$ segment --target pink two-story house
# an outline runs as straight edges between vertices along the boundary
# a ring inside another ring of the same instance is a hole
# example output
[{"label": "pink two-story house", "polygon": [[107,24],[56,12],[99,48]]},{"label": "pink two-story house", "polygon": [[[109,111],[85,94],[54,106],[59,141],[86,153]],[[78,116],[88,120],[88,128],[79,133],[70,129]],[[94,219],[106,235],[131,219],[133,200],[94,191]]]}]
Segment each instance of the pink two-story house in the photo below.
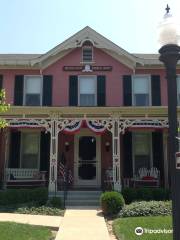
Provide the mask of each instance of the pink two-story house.
[{"label": "pink two-story house", "polygon": [[[0,163],[1,181],[3,187],[12,187],[33,186],[45,183],[48,187],[51,195],[62,189],[63,180],[67,181],[71,189],[99,189],[111,186],[116,190],[121,190],[122,186],[153,185],[168,187],[169,183],[169,171],[167,157],[168,150],[167,145],[168,128],[167,113],[167,84],[164,67],[158,59],[158,54],[130,54],[89,27],[86,27],[45,54],[0,54],[0,87],[6,90],[6,101],[11,104],[10,110],[0,115],[8,121],[8,127],[1,130],[0,139]],[[180,80],[178,76],[178,96],[180,101]],[[180,75],[180,64],[177,70]]]}]

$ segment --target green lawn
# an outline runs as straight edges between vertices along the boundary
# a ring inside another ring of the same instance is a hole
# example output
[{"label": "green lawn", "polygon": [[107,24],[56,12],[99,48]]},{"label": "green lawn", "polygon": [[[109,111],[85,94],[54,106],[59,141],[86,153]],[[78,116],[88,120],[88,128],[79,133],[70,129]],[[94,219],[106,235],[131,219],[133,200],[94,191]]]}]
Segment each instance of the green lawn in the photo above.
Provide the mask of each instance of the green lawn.
[{"label": "green lawn", "polygon": [[119,240],[140,240],[138,239],[145,240],[172,240],[172,234],[168,234],[162,233],[161,234],[155,233],[152,234],[148,233],[144,233],[140,236],[135,235],[135,230],[137,227],[141,227],[145,229],[163,229],[161,230],[168,229],[166,230],[172,229],[172,221],[170,216],[158,216],[156,217],[136,217],[120,218],[114,221],[113,225],[113,229],[115,234]]},{"label": "green lawn", "polygon": [[33,226],[25,224],[19,224],[11,222],[0,222],[0,240],[48,240],[52,239],[52,235],[51,231],[47,228],[45,227]]}]

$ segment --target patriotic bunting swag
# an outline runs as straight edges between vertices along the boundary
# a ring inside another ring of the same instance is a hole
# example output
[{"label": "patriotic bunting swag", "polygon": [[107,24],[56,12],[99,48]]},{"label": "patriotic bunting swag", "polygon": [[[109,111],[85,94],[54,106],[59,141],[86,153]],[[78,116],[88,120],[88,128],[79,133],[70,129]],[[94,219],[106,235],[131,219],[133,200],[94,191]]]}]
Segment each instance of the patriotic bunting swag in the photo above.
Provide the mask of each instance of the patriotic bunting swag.
[{"label": "patriotic bunting swag", "polygon": [[93,120],[95,121],[91,120],[87,120],[86,123],[88,128],[94,132],[98,134],[101,134],[105,132],[106,130],[105,126],[99,121]]},{"label": "patriotic bunting swag", "polygon": [[67,133],[73,133],[73,134],[80,130],[80,128],[84,126],[85,127],[87,127],[92,131],[98,134],[101,134],[105,132],[106,130],[105,126],[100,122],[102,121],[92,120],[78,120],[71,122],[69,125],[65,127],[64,132]]},{"label": "patriotic bunting swag", "polygon": [[75,120],[71,122],[69,122],[71,123],[67,125],[64,130],[65,133],[75,133],[81,128],[82,124],[82,120]]}]

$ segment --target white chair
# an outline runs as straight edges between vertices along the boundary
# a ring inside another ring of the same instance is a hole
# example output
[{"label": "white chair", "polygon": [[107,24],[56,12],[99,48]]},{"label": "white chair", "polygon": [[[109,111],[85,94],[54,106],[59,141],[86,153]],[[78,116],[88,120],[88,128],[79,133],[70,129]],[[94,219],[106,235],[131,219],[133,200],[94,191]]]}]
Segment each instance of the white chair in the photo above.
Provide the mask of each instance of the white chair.
[{"label": "white chair", "polygon": [[138,171],[139,178],[141,179],[146,176],[149,176],[149,172],[147,168],[143,167],[144,168],[140,168]]},{"label": "white chair", "polygon": [[154,179],[159,179],[160,177],[160,171],[155,167],[153,167],[150,169],[149,176],[156,178]]}]

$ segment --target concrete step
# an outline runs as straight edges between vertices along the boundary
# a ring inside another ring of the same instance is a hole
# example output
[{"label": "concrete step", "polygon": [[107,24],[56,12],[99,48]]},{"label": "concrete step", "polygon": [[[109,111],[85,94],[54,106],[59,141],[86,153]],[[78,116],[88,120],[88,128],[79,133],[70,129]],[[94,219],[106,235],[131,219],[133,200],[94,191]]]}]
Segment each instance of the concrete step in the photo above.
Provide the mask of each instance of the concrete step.
[{"label": "concrete step", "polygon": [[[83,191],[77,190],[79,191],[68,191],[67,193],[66,206],[99,206],[99,202],[101,193],[101,191]],[[57,196],[61,197],[63,200],[64,196],[64,192],[62,191],[57,193]]]},{"label": "concrete step", "polygon": [[81,196],[77,195],[71,196],[72,195],[67,195],[67,200],[72,200],[70,199],[79,200],[77,199],[82,200],[95,200],[100,198],[99,194],[98,196],[83,196],[85,195]]},{"label": "concrete step", "polygon": [[92,199],[94,200],[78,200],[72,199],[70,200],[66,200],[66,206],[98,206],[100,205],[99,200],[95,199],[96,200]]},{"label": "concrete step", "polygon": [[[101,195],[101,191],[68,191],[67,194],[68,196],[75,197],[79,196],[79,197],[83,196],[81,197],[99,197]],[[62,192],[58,192],[56,195],[61,197],[64,196],[64,192],[60,191]]]}]

